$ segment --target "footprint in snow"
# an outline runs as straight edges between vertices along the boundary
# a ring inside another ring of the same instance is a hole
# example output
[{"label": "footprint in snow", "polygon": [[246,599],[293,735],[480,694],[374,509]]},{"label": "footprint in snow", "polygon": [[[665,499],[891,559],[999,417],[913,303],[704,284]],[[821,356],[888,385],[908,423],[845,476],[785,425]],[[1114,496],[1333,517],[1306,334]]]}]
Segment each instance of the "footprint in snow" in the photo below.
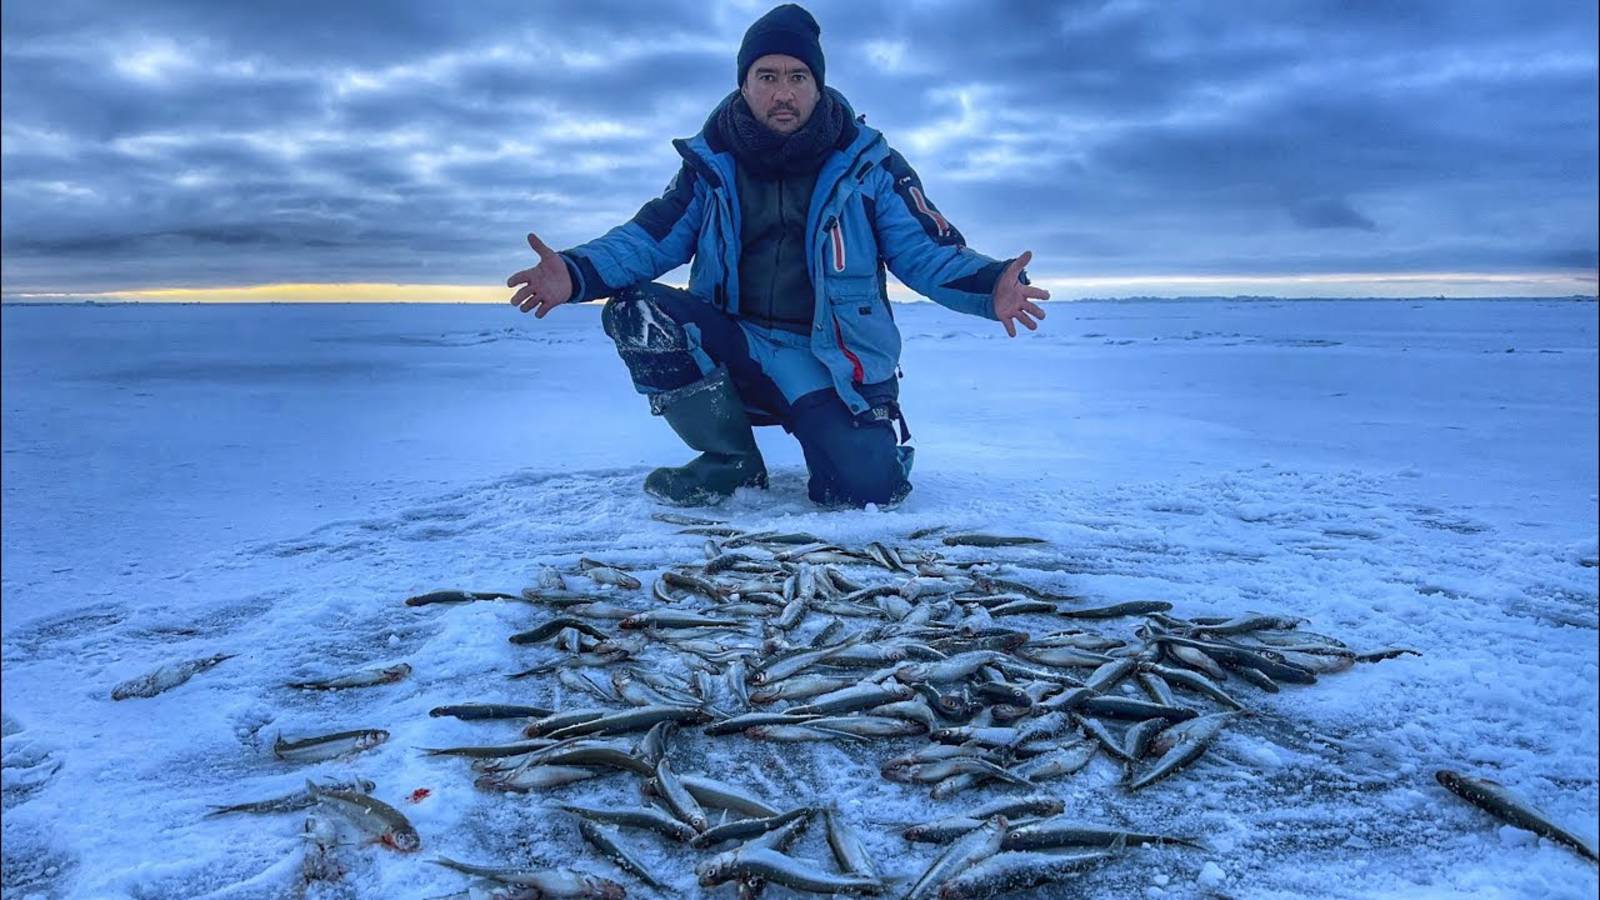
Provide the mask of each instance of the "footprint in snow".
[{"label": "footprint in snow", "polygon": [[28,801],[46,786],[64,764],[52,747],[29,736],[20,722],[11,715],[5,715],[0,723],[0,786],[0,808],[8,810]]}]

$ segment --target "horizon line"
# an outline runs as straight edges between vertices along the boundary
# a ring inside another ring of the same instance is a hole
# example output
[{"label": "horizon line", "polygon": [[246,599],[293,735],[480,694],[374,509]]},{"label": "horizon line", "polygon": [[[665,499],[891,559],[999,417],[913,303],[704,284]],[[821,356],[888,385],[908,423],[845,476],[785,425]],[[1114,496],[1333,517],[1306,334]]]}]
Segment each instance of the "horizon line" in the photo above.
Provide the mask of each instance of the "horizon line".
[{"label": "horizon line", "polygon": [[[1054,300],[1116,299],[1120,297],[1247,296],[1318,299],[1390,298],[1395,299],[1515,297],[1600,297],[1600,279],[1595,272],[1525,273],[1436,272],[1398,273],[1332,273],[1309,275],[1168,275],[1036,278],[1031,283],[1052,291]],[[110,291],[0,291],[0,303],[153,302],[222,304],[233,303],[508,303],[513,290],[496,285],[357,282],[282,282],[239,286],[157,287]],[[889,285],[890,299],[897,302],[930,302],[892,279]]]}]

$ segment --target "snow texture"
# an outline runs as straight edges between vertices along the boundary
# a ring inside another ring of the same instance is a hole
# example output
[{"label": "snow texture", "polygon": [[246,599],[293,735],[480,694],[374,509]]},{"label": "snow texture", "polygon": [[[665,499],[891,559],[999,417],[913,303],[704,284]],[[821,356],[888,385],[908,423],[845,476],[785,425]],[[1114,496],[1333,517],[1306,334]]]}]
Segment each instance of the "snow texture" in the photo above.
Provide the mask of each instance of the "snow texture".
[{"label": "snow texture", "polygon": [[[435,854],[487,865],[568,864],[639,887],[587,848],[549,799],[636,804],[638,779],[622,774],[523,797],[481,792],[464,760],[422,757],[417,747],[511,740],[513,725],[429,718],[431,706],[472,701],[583,704],[554,685],[505,680],[549,653],[505,641],[547,613],[515,602],[407,608],[404,597],[442,587],[517,591],[542,564],[573,571],[580,554],[638,567],[641,577],[701,558],[700,541],[652,519],[643,473],[688,455],[633,391],[592,306],[559,310],[541,323],[507,308],[467,306],[148,306],[4,308],[3,702],[4,893],[6,897],[253,898],[298,895],[305,813],[201,818],[209,806],[281,795],[315,778],[365,777],[421,831],[422,853],[345,847],[346,876],[311,897],[430,897],[464,890],[466,877],[425,862]],[[1214,753],[1184,773],[1130,797],[1105,759],[1049,788],[1085,819],[1203,837],[1210,849],[1144,848],[1081,875],[1071,888],[1087,896],[1595,897],[1596,868],[1565,849],[1501,824],[1443,791],[1431,774],[1445,766],[1498,780],[1592,839],[1597,806],[1596,304],[1570,301],[1053,303],[1041,332],[1009,342],[999,327],[923,304],[896,307],[905,342],[903,400],[919,448],[912,495],[887,511],[820,511],[806,500],[800,449],[777,428],[758,434],[773,475],[770,491],[742,491],[717,513],[741,527],[810,531],[844,544],[897,543],[924,525],[1040,535],[1048,546],[947,552],[1002,562],[1001,574],[1098,600],[1167,599],[1183,617],[1260,611],[1295,615],[1360,649],[1406,645],[1423,651],[1249,699],[1263,714],[1225,732]],[[745,784],[776,803],[835,802],[888,874],[915,878],[939,848],[903,843],[895,827],[954,813],[998,796],[982,789],[939,802],[876,771],[903,743],[772,745],[689,732],[672,747],[673,767]],[[367,727],[389,729],[390,741],[352,758],[299,766],[272,757],[272,739]],[[239,654],[153,698],[112,702],[111,687],[163,665],[222,653]],[[401,683],[342,692],[295,692],[285,682],[404,661],[415,671]],[[692,895],[694,852],[633,832],[624,837],[674,889]],[[826,859],[817,825],[794,852]]]}]

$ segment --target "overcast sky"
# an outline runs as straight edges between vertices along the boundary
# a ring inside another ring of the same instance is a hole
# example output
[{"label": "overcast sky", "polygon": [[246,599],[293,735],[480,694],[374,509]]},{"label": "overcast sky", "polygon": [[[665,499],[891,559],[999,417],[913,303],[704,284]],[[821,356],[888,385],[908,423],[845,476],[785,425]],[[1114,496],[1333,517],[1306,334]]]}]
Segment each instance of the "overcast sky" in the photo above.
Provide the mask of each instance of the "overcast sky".
[{"label": "overcast sky", "polygon": [[[931,197],[977,249],[998,257],[1034,250],[1033,273],[1063,295],[1393,293],[1594,293],[1597,261],[1597,4],[1581,0],[1246,2],[970,2],[849,0],[807,4],[821,23],[828,80],[916,166]],[[693,133],[734,82],[737,45],[747,25],[774,4],[683,2],[218,2],[10,0],[3,5],[3,246],[5,295],[259,286],[290,298],[302,283],[434,285],[447,296],[492,298],[510,271],[530,264],[523,236],[531,228],[559,249],[601,234],[661,190],[678,166],[668,139]]]}]

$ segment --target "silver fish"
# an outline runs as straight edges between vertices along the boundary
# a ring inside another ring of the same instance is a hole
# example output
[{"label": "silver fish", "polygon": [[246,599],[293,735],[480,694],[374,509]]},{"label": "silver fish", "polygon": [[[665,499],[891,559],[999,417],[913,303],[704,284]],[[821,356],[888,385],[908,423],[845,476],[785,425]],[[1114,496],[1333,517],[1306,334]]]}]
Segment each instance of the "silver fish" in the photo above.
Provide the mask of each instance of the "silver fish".
[{"label": "silver fish", "polygon": [[624,571],[616,568],[603,565],[598,565],[582,571],[584,575],[599,584],[619,587],[628,590],[636,590],[643,586],[640,580]]},{"label": "silver fish", "polygon": [[799,625],[806,613],[810,601],[808,597],[798,595],[786,603],[780,614],[774,622],[775,627],[785,631],[791,630]]},{"label": "silver fish", "polygon": [[403,680],[412,672],[412,667],[404,662],[393,666],[364,670],[317,680],[291,682],[287,686],[291,688],[309,690],[334,690],[367,687],[393,683]]},{"label": "silver fish", "polygon": [[1167,750],[1145,774],[1129,782],[1127,787],[1131,791],[1141,789],[1166,777],[1199,758],[1211,742],[1220,734],[1222,729],[1235,714],[1223,713],[1194,719],[1183,735],[1171,749]]},{"label": "silver fish", "polygon": [[849,687],[816,697],[810,703],[789,708],[786,712],[795,715],[831,715],[856,711],[892,702],[909,699],[915,692],[906,685],[892,683],[886,684],[859,683]]},{"label": "silver fish", "polygon": [[1439,770],[1435,775],[1437,781],[1451,792],[1495,817],[1515,827],[1529,831],[1568,847],[1590,861],[1600,861],[1593,845],[1574,832],[1557,824],[1550,816],[1510,792],[1505,786],[1491,780],[1469,776],[1449,770]]},{"label": "silver fish", "polygon": [[856,833],[845,821],[837,808],[830,807],[823,809],[826,839],[841,872],[845,874],[874,879],[878,877],[870,855]]},{"label": "silver fish", "polygon": [[535,764],[519,766],[511,770],[486,774],[475,780],[475,786],[484,790],[523,793],[555,787],[599,777],[608,773],[601,769],[589,767]]},{"label": "silver fish", "polygon": [[1047,543],[1044,539],[1026,536],[1008,536],[979,533],[962,533],[942,537],[942,543],[947,546],[969,546],[987,548],[1033,545]]},{"label": "silver fish", "polygon": [[550,716],[552,712],[550,708],[501,704],[461,704],[436,707],[430,710],[429,715],[433,717],[447,716],[465,720],[481,720],[519,718],[536,718]]},{"label": "silver fish", "polygon": [[522,732],[525,737],[546,737],[551,733],[572,724],[591,721],[611,714],[613,710],[597,708],[561,711],[533,721],[524,726]]},{"label": "silver fish", "polygon": [[1098,619],[1140,615],[1156,612],[1165,612],[1171,609],[1173,605],[1167,601],[1135,600],[1100,607],[1084,608],[1062,608],[1057,611],[1058,615],[1068,618]]},{"label": "silver fish", "polygon": [[782,699],[794,700],[807,699],[856,686],[860,683],[857,678],[827,675],[797,675],[750,692],[749,699],[751,704],[764,705]]},{"label": "silver fish", "polygon": [[543,623],[532,629],[514,634],[509,639],[509,643],[522,645],[540,642],[554,637],[565,629],[574,629],[601,640],[609,639],[610,635],[574,616],[559,616]]},{"label": "silver fish", "polygon": [[396,809],[366,793],[346,790],[323,788],[308,780],[305,786],[312,797],[339,813],[380,843],[402,852],[413,852],[421,848],[420,836],[406,817]]},{"label": "silver fish", "polygon": [[1009,851],[998,853],[983,860],[945,882],[939,893],[940,900],[978,900],[1060,881],[1087,867],[1114,857],[1116,852],[1094,851],[1068,854]]},{"label": "silver fish", "polygon": [[778,815],[780,810],[759,798],[751,791],[732,784],[703,776],[690,774],[682,774],[678,776],[680,782],[697,801],[704,806],[727,810],[747,816],[760,818]]},{"label": "silver fish", "polygon": [[280,760],[296,762],[308,762],[326,760],[369,749],[386,741],[390,732],[380,729],[361,729],[305,738],[294,741],[287,741],[280,735],[276,738],[273,748],[274,755]]},{"label": "silver fish", "polygon": [[1058,815],[1053,818],[1011,829],[1003,838],[1002,847],[1006,851],[1054,849],[1069,847],[1093,847],[1102,848],[1167,844],[1202,849],[1202,844],[1195,839],[1150,833],[1132,832],[1108,826],[1079,822],[1068,816]]},{"label": "silver fish", "polygon": [[668,761],[664,758],[657,762],[654,784],[662,800],[673,815],[699,832],[704,832],[710,824],[702,808],[672,770]]},{"label": "silver fish", "polygon": [[809,816],[813,811],[806,807],[800,807],[769,817],[741,819],[709,828],[690,841],[691,846],[701,849],[708,848],[727,841],[745,839],[769,832],[788,824],[798,818]]},{"label": "silver fish", "polygon": [[856,740],[866,740],[863,736],[836,728],[814,727],[808,724],[783,725],[778,724],[755,726],[745,729],[743,733],[750,739],[786,742],[831,741],[843,739]]},{"label": "silver fish", "polygon": [[1144,663],[1141,667],[1141,683],[1145,675],[1162,679],[1164,684],[1168,683],[1203,694],[1235,710],[1245,710],[1244,705],[1231,696],[1218,685],[1199,672],[1156,664]]},{"label": "silver fish", "polygon": [[697,869],[700,884],[709,887],[740,877],[752,876],[797,890],[815,893],[878,894],[884,890],[884,884],[876,879],[853,875],[835,875],[827,873],[814,863],[794,858],[770,849],[759,847],[746,847],[720,855]]},{"label": "silver fish", "polygon": [[566,746],[567,742],[558,742],[558,744],[539,752],[529,758],[542,765],[600,767],[625,771],[644,776],[652,774],[654,770],[653,764],[625,747],[604,743],[579,743]]},{"label": "silver fish", "polygon": [[661,628],[695,628],[738,627],[745,624],[738,620],[713,618],[682,611],[657,609],[637,613],[619,622],[619,627],[624,629]]},{"label": "silver fish", "polygon": [[1140,721],[1153,718],[1163,719],[1170,722],[1183,721],[1197,717],[1196,710],[1180,706],[1169,706],[1131,697],[1116,695],[1099,695],[1086,698],[1077,708],[1084,714],[1098,717]]},{"label": "silver fish", "polygon": [[[267,800],[255,801],[223,806],[213,806],[207,817],[212,817],[234,813],[271,813],[295,811],[309,808],[318,802],[310,791],[302,789],[289,794]],[[335,782],[322,786],[324,790],[342,790],[369,793],[375,788],[373,782],[361,778],[346,782]]]},{"label": "silver fish", "polygon": [[639,610],[603,601],[592,601],[569,605],[563,608],[576,616],[613,620],[621,620],[637,614]]},{"label": "silver fish", "polygon": [[750,671],[750,679],[753,684],[766,685],[782,680],[811,666],[836,657],[845,651],[856,646],[861,639],[857,637],[832,646],[811,650],[799,651],[762,661]]},{"label": "silver fish", "polygon": [[646,730],[660,722],[671,722],[694,724],[710,720],[710,714],[700,707],[669,706],[645,706],[622,712],[603,716],[572,724],[547,732],[546,736],[557,739],[594,734],[614,734]]},{"label": "silver fish", "polygon": [[203,672],[236,655],[234,654],[218,654],[213,656],[164,665],[144,675],[118,684],[111,690],[111,699],[116,700],[152,697],[183,684],[196,674]]},{"label": "silver fish", "polygon": [[558,806],[562,810],[593,821],[651,830],[684,844],[698,833],[691,827],[655,807],[619,808],[614,807],[594,808],[571,804]]},{"label": "silver fish", "polygon": [[1004,655],[997,651],[971,651],[937,662],[908,664],[895,671],[895,678],[903,683],[943,684],[962,680],[983,666],[999,659]]},{"label": "silver fish", "polygon": [[1073,742],[1041,755],[1035,756],[1017,765],[1014,770],[1016,775],[1037,782],[1068,776],[1081,770],[1090,763],[1100,749],[1100,743],[1091,740]]},{"label": "silver fish", "polygon": [[405,605],[412,606],[421,606],[437,604],[450,604],[496,600],[518,600],[523,598],[516,595],[499,592],[471,591],[450,589],[452,590],[441,590],[406,598]]},{"label": "silver fish", "polygon": [[824,717],[805,722],[801,727],[848,734],[864,737],[896,737],[926,733],[928,729],[922,721],[864,714]]},{"label": "silver fish", "polygon": [[533,888],[532,894],[511,895],[519,900],[554,900],[559,897],[588,900],[623,900],[626,893],[621,885],[595,876],[564,869],[542,869],[477,866],[463,863],[441,856],[429,862],[467,874],[483,877],[506,884]]},{"label": "silver fish", "polygon": [[1042,665],[1066,668],[1083,668],[1098,667],[1113,661],[1112,658],[1100,653],[1075,647],[1040,647],[1028,646],[1018,651],[1017,655],[1023,659]]},{"label": "silver fish", "polygon": [[904,896],[904,900],[920,900],[933,896],[942,884],[976,863],[997,853],[1009,824],[1005,816],[995,816],[973,831],[953,842],[934,861]]},{"label": "silver fish", "polygon": [[652,513],[651,519],[665,523],[686,526],[712,526],[724,524],[724,520],[711,519],[664,511]]},{"label": "silver fish", "polygon": [[980,806],[965,813],[910,827],[903,832],[905,839],[913,842],[946,843],[983,826],[986,821],[994,816],[1001,815],[1013,821],[1021,817],[1042,815],[1051,816],[1061,813],[1065,804],[1058,798],[1037,795],[1018,798],[1006,798]]},{"label": "silver fish", "polygon": [[666,891],[667,887],[652,874],[623,842],[619,833],[613,829],[599,825],[587,819],[580,818],[578,825],[579,831],[583,838],[619,867],[659,891]]},{"label": "silver fish", "polygon": [[429,756],[456,756],[479,759],[486,759],[519,756],[539,750],[546,749],[554,745],[554,741],[543,738],[502,745],[479,745],[442,748],[418,748]]}]

